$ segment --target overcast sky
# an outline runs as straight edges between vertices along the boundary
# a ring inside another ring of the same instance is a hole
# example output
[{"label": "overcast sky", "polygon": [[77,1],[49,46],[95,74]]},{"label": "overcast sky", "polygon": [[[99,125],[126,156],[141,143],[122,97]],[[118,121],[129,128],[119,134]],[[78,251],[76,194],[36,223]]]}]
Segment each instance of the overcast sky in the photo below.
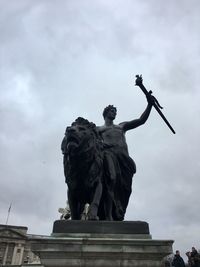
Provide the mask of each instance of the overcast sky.
[{"label": "overcast sky", "polygon": [[139,117],[146,106],[146,100],[141,90],[134,86],[134,74],[143,74],[144,83],[147,88],[152,91],[164,108],[163,112],[176,131],[176,135],[172,134],[154,109],[145,125],[127,133],[127,140],[130,154],[137,164],[137,171],[133,181],[133,189],[126,215],[126,220],[143,220],[149,223],[151,233],[154,239],[175,239],[174,249],[180,249],[183,254],[193,246],[200,248],[200,214],[199,210],[200,166],[200,126],[199,121],[200,107],[199,103],[200,97],[199,87],[200,81],[200,39],[199,35],[200,15],[200,0],[170,0],[166,1],[146,0],[102,0],[68,1],[28,0],[8,1],[0,0],[0,119],[1,123],[0,144],[0,223],[5,225],[9,204],[13,202],[8,224],[29,226],[29,233],[42,234],[51,234],[54,220],[59,218],[58,208],[65,206],[67,188],[64,178],[60,145],[66,127],[80,115],[99,125],[103,125],[102,110],[106,105],[113,104],[118,107],[117,123]]}]

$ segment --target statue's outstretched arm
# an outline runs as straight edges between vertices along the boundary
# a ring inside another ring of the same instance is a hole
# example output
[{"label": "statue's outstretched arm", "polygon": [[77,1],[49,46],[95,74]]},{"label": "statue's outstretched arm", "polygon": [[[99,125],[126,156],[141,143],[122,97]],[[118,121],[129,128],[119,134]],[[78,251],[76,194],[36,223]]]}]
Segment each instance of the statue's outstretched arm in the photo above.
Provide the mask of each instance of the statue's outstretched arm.
[{"label": "statue's outstretched arm", "polygon": [[140,118],[134,120],[128,121],[121,123],[120,124],[120,125],[123,129],[125,132],[129,130],[133,129],[144,124],[147,120],[151,111],[152,107],[152,105],[151,101],[148,101],[148,104],[145,110],[140,117]]}]

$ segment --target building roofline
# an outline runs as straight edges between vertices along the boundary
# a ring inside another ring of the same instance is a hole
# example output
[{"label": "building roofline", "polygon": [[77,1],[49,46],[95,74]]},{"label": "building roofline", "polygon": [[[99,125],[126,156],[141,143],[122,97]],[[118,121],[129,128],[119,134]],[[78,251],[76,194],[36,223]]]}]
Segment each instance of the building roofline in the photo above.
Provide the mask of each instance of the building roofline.
[{"label": "building roofline", "polygon": [[6,228],[11,229],[15,228],[13,229],[19,229],[28,230],[28,227],[24,226],[20,226],[10,225],[0,224],[0,228],[4,228],[5,229]]}]

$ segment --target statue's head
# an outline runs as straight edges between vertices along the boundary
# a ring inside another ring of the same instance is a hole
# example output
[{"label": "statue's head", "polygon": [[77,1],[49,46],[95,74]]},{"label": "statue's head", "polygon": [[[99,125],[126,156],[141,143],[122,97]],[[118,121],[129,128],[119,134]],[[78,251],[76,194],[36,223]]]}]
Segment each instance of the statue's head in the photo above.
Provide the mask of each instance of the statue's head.
[{"label": "statue's head", "polygon": [[117,108],[112,105],[109,105],[104,109],[103,114],[104,120],[107,116],[107,118],[114,120],[116,116],[117,112]]}]

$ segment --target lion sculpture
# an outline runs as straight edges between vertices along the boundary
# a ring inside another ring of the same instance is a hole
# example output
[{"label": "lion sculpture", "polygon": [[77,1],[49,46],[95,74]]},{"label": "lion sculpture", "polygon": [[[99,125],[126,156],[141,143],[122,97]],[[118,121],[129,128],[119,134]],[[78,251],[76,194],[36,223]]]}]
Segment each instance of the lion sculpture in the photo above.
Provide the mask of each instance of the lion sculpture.
[{"label": "lion sculpture", "polygon": [[101,200],[103,187],[102,188],[103,170],[103,160],[102,145],[97,131],[96,130],[96,125],[83,118],[79,117],[73,122],[71,126],[66,128],[65,136],[62,142],[61,147],[64,157],[63,161],[65,178],[68,186],[68,198],[71,215],[71,220],[80,220],[85,206],[88,202],[89,205],[88,220],[99,220],[98,215],[100,212],[100,208],[99,208]]}]

